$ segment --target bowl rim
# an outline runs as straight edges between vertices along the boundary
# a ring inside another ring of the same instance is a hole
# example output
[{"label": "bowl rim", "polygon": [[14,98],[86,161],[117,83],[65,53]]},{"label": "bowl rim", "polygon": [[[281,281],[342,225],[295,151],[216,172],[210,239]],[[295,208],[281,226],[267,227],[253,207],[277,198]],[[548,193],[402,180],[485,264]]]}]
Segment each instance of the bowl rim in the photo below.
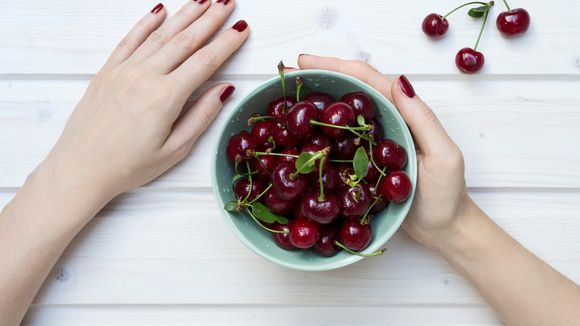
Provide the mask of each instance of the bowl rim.
[{"label": "bowl rim", "polygon": [[[267,254],[250,242],[247,236],[238,230],[231,218],[230,214],[223,209],[224,204],[219,193],[216,177],[217,157],[219,152],[220,140],[227,131],[226,127],[244,103],[269,87],[274,83],[279,82],[279,76],[275,76],[264,82],[243,97],[227,115],[223,124],[219,127],[219,131],[213,146],[211,165],[211,175],[212,189],[222,215],[229,227],[240,241],[255,254],[273,263],[290,269],[302,271],[329,271],[350,265],[361,260],[366,257],[354,255],[347,256],[343,259],[310,266],[306,265],[298,265]],[[406,123],[393,103],[385,96],[373,87],[354,77],[333,71],[314,69],[309,70],[299,70],[285,73],[285,78],[291,78],[296,76],[307,77],[307,75],[326,75],[346,80],[358,86],[366,93],[373,93],[374,97],[379,98],[386,104],[387,109],[393,111],[395,118],[401,127],[406,139],[413,140],[412,135]],[[379,238],[375,237],[369,246],[362,252],[369,253],[379,249],[388,241],[401,226],[408,214],[414,199],[417,181],[417,161],[415,147],[406,148],[408,156],[408,164],[412,173],[411,177],[412,191],[407,200],[403,204],[403,212],[395,222],[396,227],[384,234]]]}]

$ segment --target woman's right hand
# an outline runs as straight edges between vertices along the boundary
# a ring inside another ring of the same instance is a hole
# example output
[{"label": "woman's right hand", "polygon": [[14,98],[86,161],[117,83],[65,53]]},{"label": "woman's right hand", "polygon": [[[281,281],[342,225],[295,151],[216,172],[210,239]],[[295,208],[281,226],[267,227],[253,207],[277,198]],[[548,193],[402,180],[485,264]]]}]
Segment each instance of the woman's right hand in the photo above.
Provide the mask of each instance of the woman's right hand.
[{"label": "woman's right hand", "polygon": [[393,102],[408,125],[416,143],[418,163],[418,182],[415,196],[411,210],[402,227],[416,240],[430,247],[437,248],[438,242],[452,233],[459,222],[467,217],[465,213],[466,209],[473,204],[467,193],[464,175],[464,163],[461,151],[448,135],[432,110],[415,93],[413,88],[405,76],[401,76],[392,82],[381,73],[365,62],[356,60],[347,60],[309,55],[300,55],[298,62],[300,69],[322,69],[335,71],[353,76],[372,86]]},{"label": "woman's right hand", "polygon": [[184,105],[193,92],[209,79],[234,52],[242,45],[249,35],[248,26],[244,20],[216,35],[234,9],[235,1],[231,0],[214,2],[201,0],[189,0],[176,14],[166,20],[167,12],[161,3],[156,6],[142,18],[119,44],[103,67],[92,80],[86,93],[72,114],[60,138],[47,158],[36,171],[36,175],[49,176],[43,180],[52,187],[84,194],[87,202],[99,199],[99,206],[117,194],[149,182],[187,156],[196,140],[211,123],[223,105],[224,100],[233,92],[234,87],[228,83],[218,84],[206,91],[186,112],[182,112]]}]

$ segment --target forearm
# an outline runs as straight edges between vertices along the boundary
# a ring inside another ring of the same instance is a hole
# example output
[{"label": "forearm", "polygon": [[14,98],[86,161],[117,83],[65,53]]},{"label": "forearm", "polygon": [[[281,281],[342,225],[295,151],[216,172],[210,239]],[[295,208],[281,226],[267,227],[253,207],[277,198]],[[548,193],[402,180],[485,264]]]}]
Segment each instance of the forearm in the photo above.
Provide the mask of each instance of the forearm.
[{"label": "forearm", "polygon": [[500,228],[470,200],[460,218],[448,236],[438,244],[436,249],[457,269],[466,276],[499,314],[508,325],[577,325],[580,321],[580,287],[552,268],[523,247]]},{"label": "forearm", "polygon": [[18,325],[46,277],[62,253],[73,238],[107,201],[92,194],[90,189],[78,189],[82,185],[70,183],[52,170],[47,168],[33,174],[13,199],[0,214],[0,269],[0,325]]}]

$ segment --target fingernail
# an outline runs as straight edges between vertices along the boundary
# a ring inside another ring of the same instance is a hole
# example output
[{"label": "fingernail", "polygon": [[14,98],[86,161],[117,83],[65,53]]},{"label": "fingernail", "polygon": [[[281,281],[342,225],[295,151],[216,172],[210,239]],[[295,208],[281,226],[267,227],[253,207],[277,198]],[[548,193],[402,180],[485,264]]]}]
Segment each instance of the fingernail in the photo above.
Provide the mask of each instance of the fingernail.
[{"label": "fingernail", "polygon": [[195,2],[200,5],[201,5],[207,1],[208,0],[192,0]]},{"label": "fingernail", "polygon": [[161,3],[159,3],[151,10],[152,11],[150,12],[155,14],[162,10],[164,7],[165,6]]},{"label": "fingernail", "polygon": [[405,75],[401,75],[398,80],[398,85],[401,90],[406,96],[410,98],[414,98],[416,94],[414,88],[406,77]]},{"label": "fingernail", "polygon": [[234,29],[238,31],[239,32],[243,32],[248,26],[247,22],[245,20],[241,20],[237,22],[231,27]]},{"label": "fingernail", "polygon": [[227,5],[230,1],[231,0],[217,0],[216,3],[222,3],[223,5]]},{"label": "fingernail", "polygon": [[230,85],[224,89],[220,95],[220,99],[222,103],[226,101],[232,94],[235,90],[235,87]]}]

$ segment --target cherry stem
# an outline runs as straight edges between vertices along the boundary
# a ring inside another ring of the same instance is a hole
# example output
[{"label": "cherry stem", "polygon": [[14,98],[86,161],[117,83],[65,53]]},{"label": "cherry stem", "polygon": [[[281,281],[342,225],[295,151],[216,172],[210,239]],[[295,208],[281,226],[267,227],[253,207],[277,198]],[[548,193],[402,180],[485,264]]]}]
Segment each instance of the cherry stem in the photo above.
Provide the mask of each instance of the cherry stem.
[{"label": "cherry stem", "polygon": [[324,156],[320,159],[319,166],[319,180],[320,192],[318,197],[318,201],[321,202],[325,200],[324,190],[323,177],[323,167],[326,156]]},{"label": "cherry stem", "polygon": [[351,163],[354,161],[352,160],[341,160],[331,159],[330,162],[335,163]]},{"label": "cherry stem", "polygon": [[362,253],[351,250],[342,244],[338,241],[335,240],[335,245],[354,255],[357,255],[363,257],[370,257],[382,255],[387,250],[385,249],[381,249],[369,254]]},{"label": "cherry stem", "polygon": [[[243,203],[247,202],[251,194],[253,186],[253,179],[251,174],[248,175],[249,183],[249,188],[248,193],[245,197],[242,202]],[[245,161],[248,172],[251,172],[250,166],[248,161]]]},{"label": "cherry stem", "polygon": [[378,177],[375,187],[376,190],[378,187],[380,182],[385,175],[386,177],[386,172],[387,168],[386,167],[381,170],[379,169],[380,173],[381,171],[379,178]]},{"label": "cherry stem", "polygon": [[511,9],[506,0],[503,0],[503,1],[505,5],[509,12]]},{"label": "cherry stem", "polygon": [[329,152],[330,151],[330,147],[328,147],[316,152],[312,157],[305,162],[298,168],[297,168],[295,172],[291,173],[289,176],[291,180],[294,180],[296,177],[304,167],[308,166],[310,163],[314,162],[319,159],[324,158]]},{"label": "cherry stem", "polygon": [[270,232],[273,233],[284,234],[288,232],[286,231],[274,230],[267,227],[262,224],[254,215],[251,211],[250,209],[246,208],[246,210],[247,212],[258,225],[265,230]]},{"label": "cherry stem", "polygon": [[250,126],[257,122],[262,121],[270,120],[274,118],[271,116],[253,116],[248,119],[248,125]]},{"label": "cherry stem", "polygon": [[380,198],[380,195],[376,197],[376,198],[373,202],[367,209],[365,213],[361,219],[360,220],[360,224],[364,224],[368,223],[368,216],[373,207],[376,205]]},{"label": "cherry stem", "polygon": [[371,128],[370,127],[369,125],[361,126],[357,127],[343,126],[328,124],[313,120],[310,120],[310,124],[322,126],[332,128],[348,130],[354,131],[357,130],[363,131],[367,131]]},{"label": "cherry stem", "polygon": [[281,81],[282,90],[283,94],[284,105],[285,111],[286,112],[288,108],[287,109],[286,91],[285,78],[285,74],[284,72],[285,66],[281,60],[278,65],[278,69]]},{"label": "cherry stem", "polygon": [[263,196],[264,196],[267,191],[272,187],[272,186],[271,182],[268,187],[255,198],[250,202],[248,204],[250,205],[257,201]]},{"label": "cherry stem", "polygon": [[458,10],[466,6],[473,5],[473,4],[488,5],[488,3],[476,1],[472,2],[469,2],[462,5],[458,7],[457,7],[442,17],[442,19],[445,19],[453,13]]},{"label": "cherry stem", "polygon": [[369,142],[369,149],[371,161],[372,163],[379,172],[381,175],[381,177],[385,175],[385,173],[379,168],[374,159],[373,154],[373,142]]},{"label": "cherry stem", "polygon": [[489,6],[486,11],[485,14],[483,23],[476,43],[474,49],[474,51],[476,51],[483,33],[486,23],[488,19],[490,9],[494,4],[494,2],[492,1],[488,4],[487,5]]},{"label": "cherry stem", "polygon": [[297,76],[296,79],[296,88],[297,86],[296,95],[296,102],[300,102],[300,94],[303,87],[303,81],[301,77]]},{"label": "cherry stem", "polygon": [[288,154],[269,152],[256,152],[253,154],[257,157],[262,156],[275,156],[286,157],[297,158],[300,156],[298,155]]}]

